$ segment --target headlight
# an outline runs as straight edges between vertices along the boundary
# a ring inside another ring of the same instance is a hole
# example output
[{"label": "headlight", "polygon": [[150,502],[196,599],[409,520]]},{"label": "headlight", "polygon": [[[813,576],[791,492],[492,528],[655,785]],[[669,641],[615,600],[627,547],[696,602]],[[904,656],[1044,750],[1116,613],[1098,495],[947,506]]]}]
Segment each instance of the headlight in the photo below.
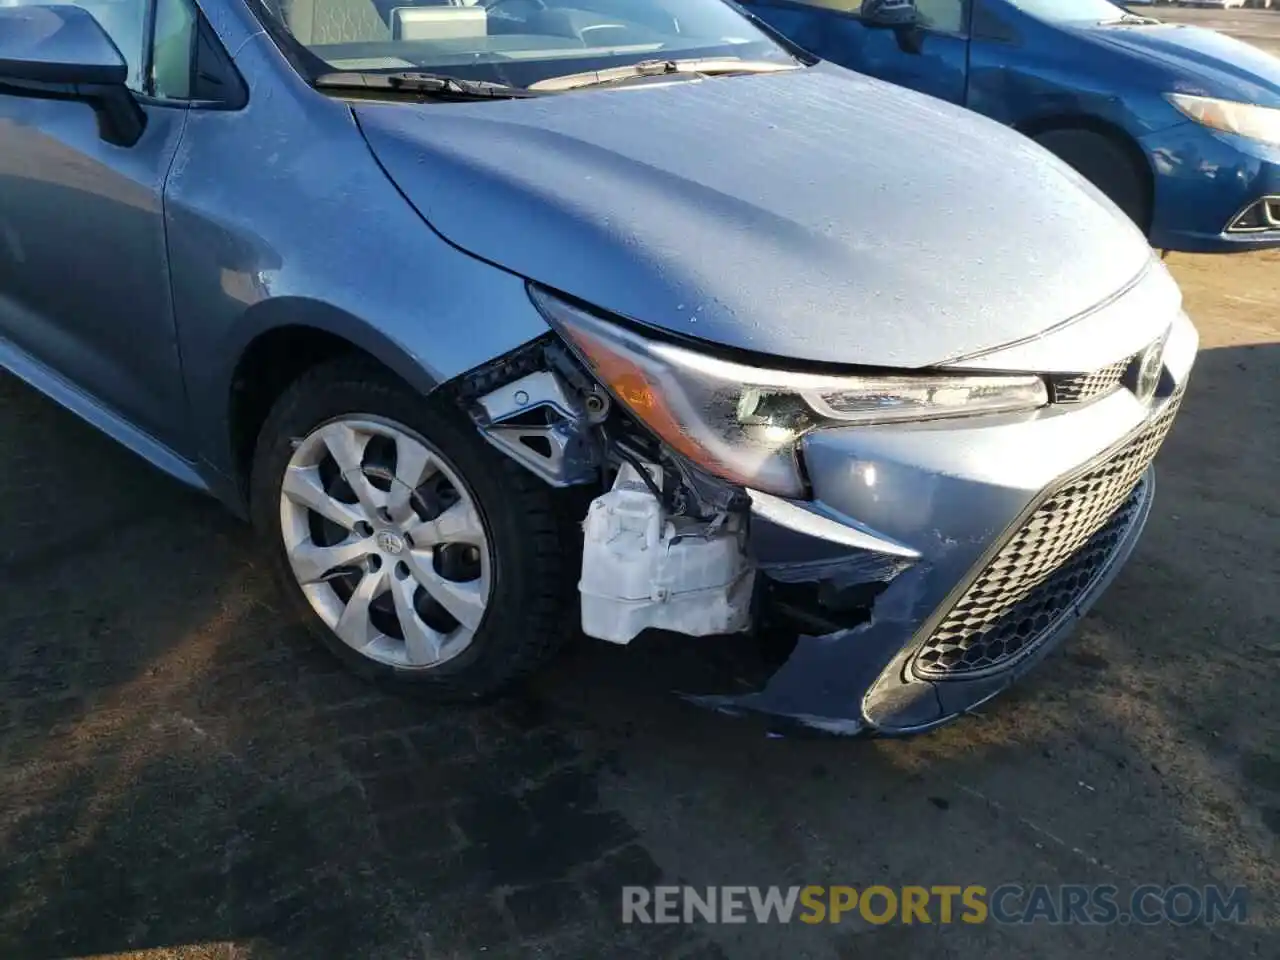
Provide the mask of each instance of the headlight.
[{"label": "headlight", "polygon": [[1032,409],[1047,403],[1045,382],[1034,376],[838,376],[766,369],[718,359],[688,348],[650,339],[531,286],[531,296],[540,310],[572,346],[604,386],[666,444],[710,472],[732,482],[785,497],[803,497],[804,485],[796,458],[796,440],[813,427],[835,424],[875,424]]},{"label": "headlight", "polygon": [[1208,127],[1273,144],[1280,145],[1280,109],[1270,108],[1252,104],[1184,94],[1173,93],[1165,95],[1171,104],[1191,119]]}]

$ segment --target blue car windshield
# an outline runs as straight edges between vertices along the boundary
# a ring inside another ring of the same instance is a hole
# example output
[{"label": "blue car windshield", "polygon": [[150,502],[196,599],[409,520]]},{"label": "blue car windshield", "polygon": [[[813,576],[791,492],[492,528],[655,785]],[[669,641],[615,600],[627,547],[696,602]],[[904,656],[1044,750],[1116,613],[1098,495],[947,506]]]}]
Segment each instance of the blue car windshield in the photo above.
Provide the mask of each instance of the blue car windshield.
[{"label": "blue car windshield", "polygon": [[723,0],[260,0],[273,34],[293,48],[294,58],[314,76],[329,71],[383,73],[418,71],[524,87],[545,79],[583,71],[625,67],[642,61],[713,57],[796,63],[789,51]]},{"label": "blue car windshield", "polygon": [[1128,11],[1106,0],[1008,0],[1014,6],[1033,17],[1051,22],[1086,22],[1093,23],[1114,20],[1124,16]]}]

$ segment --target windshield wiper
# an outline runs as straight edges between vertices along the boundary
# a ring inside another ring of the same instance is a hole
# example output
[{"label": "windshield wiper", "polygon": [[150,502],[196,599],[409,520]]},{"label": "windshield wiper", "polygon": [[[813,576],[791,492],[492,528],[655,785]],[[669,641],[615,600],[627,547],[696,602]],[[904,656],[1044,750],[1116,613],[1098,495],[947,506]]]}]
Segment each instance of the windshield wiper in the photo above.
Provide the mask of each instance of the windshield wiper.
[{"label": "windshield wiper", "polygon": [[560,91],[592,86],[612,84],[631,79],[676,74],[699,75],[705,76],[738,73],[769,73],[799,69],[797,64],[763,60],[745,60],[737,58],[688,58],[643,61],[633,64],[548,78],[529,85],[531,91]]},{"label": "windshield wiper", "polygon": [[440,74],[411,72],[381,73],[364,72],[336,72],[319,75],[312,82],[317,88],[340,91],[349,96],[362,96],[374,99],[397,95],[439,100],[466,101],[532,97],[540,95],[524,88],[483,81],[469,80]]}]

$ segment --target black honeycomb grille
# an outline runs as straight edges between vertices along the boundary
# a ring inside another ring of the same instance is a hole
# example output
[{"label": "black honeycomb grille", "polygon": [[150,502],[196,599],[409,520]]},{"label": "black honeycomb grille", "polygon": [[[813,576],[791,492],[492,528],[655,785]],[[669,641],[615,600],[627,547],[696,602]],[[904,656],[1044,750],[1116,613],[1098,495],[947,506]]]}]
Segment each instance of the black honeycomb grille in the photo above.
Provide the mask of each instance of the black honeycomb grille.
[{"label": "black honeycomb grille", "polygon": [[1164,412],[1139,434],[1102,462],[1069,482],[1039,506],[1024,525],[1003,546],[924,642],[913,663],[915,674],[928,679],[964,678],[1004,668],[1031,651],[1081,595],[1108,569],[1143,500],[1142,477],[1169,431],[1181,398],[1175,397]]},{"label": "black honeycomb grille", "polygon": [[1106,395],[1119,388],[1133,358],[1128,358],[1086,374],[1053,376],[1051,380],[1053,402],[1064,404],[1086,402]]}]

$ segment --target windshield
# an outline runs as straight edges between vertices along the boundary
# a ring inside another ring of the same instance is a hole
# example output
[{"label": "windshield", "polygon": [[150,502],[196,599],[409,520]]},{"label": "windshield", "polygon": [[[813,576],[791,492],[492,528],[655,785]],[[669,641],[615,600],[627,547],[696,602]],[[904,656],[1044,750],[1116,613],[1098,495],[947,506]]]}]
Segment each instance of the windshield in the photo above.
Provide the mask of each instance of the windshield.
[{"label": "windshield", "polygon": [[271,29],[313,78],[330,71],[387,73],[418,71],[524,87],[548,78],[660,59],[724,57],[794,63],[794,58],[774,40],[723,0],[393,0],[262,0]]},{"label": "windshield", "polygon": [[1051,22],[1088,22],[1092,23],[1117,19],[1129,12],[1122,7],[1104,0],[1008,0],[1012,5],[1034,17]]}]

